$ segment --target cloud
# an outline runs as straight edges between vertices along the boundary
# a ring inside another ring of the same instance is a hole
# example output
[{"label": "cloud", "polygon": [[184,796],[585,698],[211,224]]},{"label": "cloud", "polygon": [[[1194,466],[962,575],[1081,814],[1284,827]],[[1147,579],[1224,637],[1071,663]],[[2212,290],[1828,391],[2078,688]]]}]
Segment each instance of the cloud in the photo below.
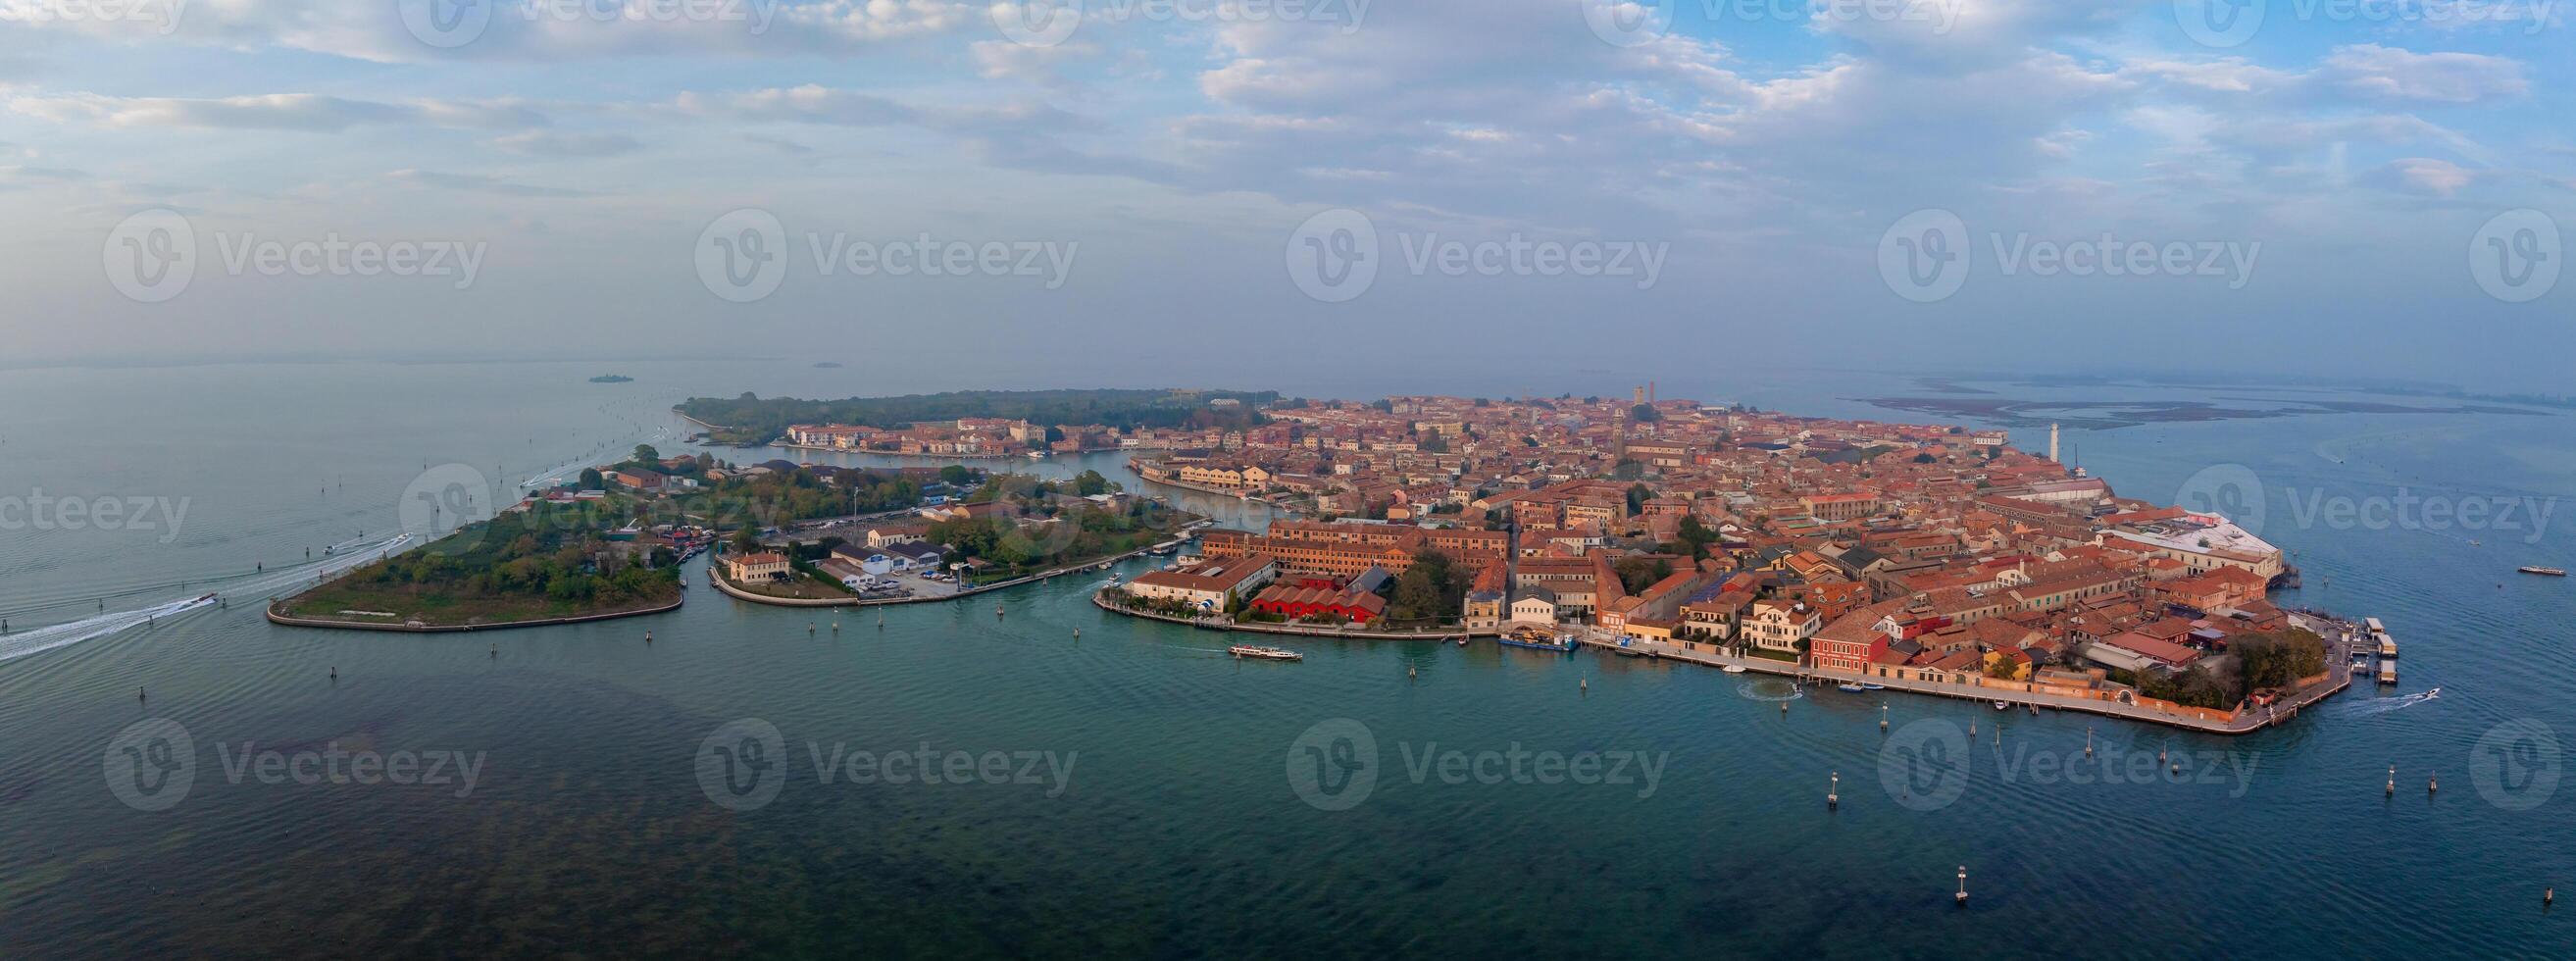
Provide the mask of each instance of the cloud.
[{"label": "cloud", "polygon": [[176,7],[179,15],[146,19],[42,16],[57,0],[0,0],[0,19],[18,20],[17,29],[122,42],[159,38],[246,51],[274,47],[377,62],[469,60],[558,61],[566,59],[643,56],[720,56],[746,58],[853,57],[881,50],[886,44],[941,34],[984,21],[980,7],[948,0],[746,0],[736,3],[622,3],[483,0],[490,18],[464,33],[417,35],[405,26],[404,10],[423,6],[428,0],[164,0],[140,5],[154,11]]},{"label": "cloud", "polygon": [[411,124],[450,127],[505,129],[546,125],[547,117],[517,104],[440,101],[378,102],[304,93],[200,99],[108,96],[85,94],[13,97],[6,102],[12,112],[56,122],[127,128],[161,127],[230,130],[279,130],[337,133],[360,125]]},{"label": "cloud", "polygon": [[491,145],[508,152],[533,156],[564,158],[592,158],[624,155],[641,149],[642,144],[634,138],[623,134],[570,134],[539,131],[527,131],[497,138],[491,141]]},{"label": "cloud", "polygon": [[397,182],[419,187],[521,198],[583,198],[600,196],[593,191],[525,185],[489,175],[453,173],[404,169],[387,173],[388,178]]},{"label": "cloud", "polygon": [[2529,89],[2521,63],[2508,58],[2466,53],[2418,53],[2370,44],[2339,47],[2323,62],[2322,82],[2355,97],[2383,101],[2458,104],[2525,96]]},{"label": "cloud", "polygon": [[2430,158],[2402,158],[2381,168],[2372,179],[2390,188],[2405,192],[2449,198],[2455,196],[2478,178],[2474,172],[2447,161]]}]

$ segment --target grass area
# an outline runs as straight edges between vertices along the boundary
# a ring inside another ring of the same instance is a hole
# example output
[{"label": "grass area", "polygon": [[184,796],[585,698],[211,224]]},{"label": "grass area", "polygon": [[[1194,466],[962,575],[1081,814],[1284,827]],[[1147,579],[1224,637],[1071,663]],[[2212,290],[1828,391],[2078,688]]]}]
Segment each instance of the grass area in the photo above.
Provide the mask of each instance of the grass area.
[{"label": "grass area", "polygon": [[[678,599],[681,592],[675,584],[654,595],[612,604],[521,595],[481,596],[439,586],[362,584],[340,581],[327,584],[285,600],[279,607],[281,613],[291,617],[375,624],[398,624],[416,620],[428,626],[458,626],[600,615],[656,609]],[[396,617],[341,614],[345,611],[392,612]]]}]

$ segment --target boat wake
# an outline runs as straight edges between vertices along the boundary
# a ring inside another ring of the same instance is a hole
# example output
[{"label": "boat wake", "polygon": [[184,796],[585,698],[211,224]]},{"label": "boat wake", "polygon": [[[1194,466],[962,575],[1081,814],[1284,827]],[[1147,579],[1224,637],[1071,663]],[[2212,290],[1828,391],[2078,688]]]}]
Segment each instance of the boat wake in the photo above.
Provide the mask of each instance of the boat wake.
[{"label": "boat wake", "polygon": [[136,610],[104,614],[81,620],[22,632],[0,638],[0,663],[99,638],[213,606],[218,602],[210,595]]},{"label": "boat wake", "polygon": [[2388,713],[2436,699],[2441,695],[2442,688],[2436,687],[2423,692],[2396,698],[2364,703],[2353,712],[2357,715],[2368,716]]},{"label": "boat wake", "polygon": [[[108,636],[219,605],[219,595],[208,594],[132,610],[106,613],[75,621],[0,636],[0,663]],[[264,598],[370,562],[408,546],[413,538],[405,533],[371,547],[345,552],[321,563],[278,572],[229,586],[225,592],[240,597]]]},{"label": "boat wake", "polygon": [[1762,702],[1779,702],[1803,699],[1803,691],[1797,687],[1785,686],[1780,681],[1747,681],[1738,686],[1737,693],[1745,699]]}]

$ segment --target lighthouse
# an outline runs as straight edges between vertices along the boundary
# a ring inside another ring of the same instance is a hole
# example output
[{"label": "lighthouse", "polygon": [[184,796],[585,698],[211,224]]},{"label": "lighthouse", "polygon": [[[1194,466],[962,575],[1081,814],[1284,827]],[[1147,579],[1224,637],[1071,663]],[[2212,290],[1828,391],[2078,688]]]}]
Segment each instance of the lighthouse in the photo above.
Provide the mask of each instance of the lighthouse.
[{"label": "lighthouse", "polygon": [[2050,427],[2049,444],[2049,460],[2062,463],[2059,459],[2059,425],[2053,422]]}]

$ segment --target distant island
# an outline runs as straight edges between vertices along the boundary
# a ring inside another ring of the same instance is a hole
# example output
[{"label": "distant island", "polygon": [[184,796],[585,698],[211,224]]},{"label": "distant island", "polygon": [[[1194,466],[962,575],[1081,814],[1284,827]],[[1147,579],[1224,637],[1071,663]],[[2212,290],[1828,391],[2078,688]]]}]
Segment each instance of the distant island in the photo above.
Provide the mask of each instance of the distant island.
[{"label": "distant island", "polygon": [[590,383],[627,383],[632,382],[633,378],[621,375],[610,374],[589,378]]},{"label": "distant island", "polygon": [[839,362],[831,361],[819,361],[811,365],[815,368],[822,369],[835,369],[845,366]]},{"label": "distant island", "polygon": [[999,456],[1145,446],[1137,435],[1151,431],[1223,432],[1244,430],[1267,423],[1261,408],[1279,401],[1277,392],[1165,389],[1104,389],[1033,391],[971,391],[840,400],[766,399],[747,393],[735,398],[690,398],[675,410],[709,428],[713,442],[746,445],[781,443],[786,446],[948,456]]}]

